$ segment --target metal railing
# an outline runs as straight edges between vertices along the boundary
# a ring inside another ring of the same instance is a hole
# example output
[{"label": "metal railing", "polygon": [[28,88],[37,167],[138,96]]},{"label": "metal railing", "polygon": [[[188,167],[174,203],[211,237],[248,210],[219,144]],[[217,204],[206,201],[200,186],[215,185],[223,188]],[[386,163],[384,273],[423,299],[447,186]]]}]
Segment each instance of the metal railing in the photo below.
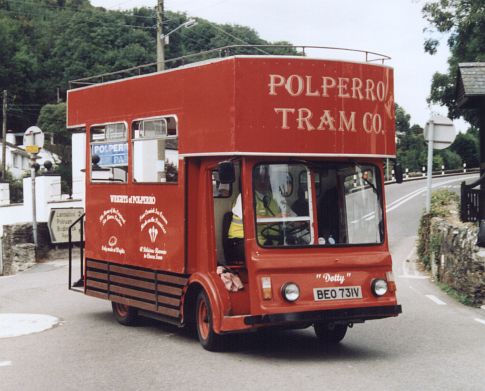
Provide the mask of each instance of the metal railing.
[{"label": "metal railing", "polygon": [[[69,249],[69,262],[68,289],[82,292],[82,290],[72,288],[84,287],[84,222],[85,212],[75,221],[70,225],[68,229]],[[76,224],[80,224],[80,238],[79,242],[80,252],[80,279],[72,285],[72,254],[73,244],[72,235],[72,231]]]},{"label": "metal railing", "polygon": [[[432,177],[435,178],[450,176],[457,175],[465,175],[472,174],[481,172],[479,168],[466,168],[462,169],[456,169],[433,171],[432,173]],[[403,181],[412,181],[424,179],[427,177],[426,172],[411,172],[407,169],[403,169]],[[394,173],[392,169],[391,177],[386,179],[386,184],[395,183]]]},{"label": "metal railing", "polygon": [[461,195],[460,214],[460,218],[462,222],[477,222],[479,214],[479,198],[480,190],[467,188],[465,182],[461,182]]},{"label": "metal railing", "polygon": [[[230,45],[186,55],[163,61],[165,65],[177,64],[174,68],[194,62],[198,61],[202,61],[234,55],[268,55],[273,56],[283,55],[306,56],[308,50],[319,50],[334,51],[360,54],[364,55],[365,62],[379,62],[383,63],[391,59],[389,56],[372,51],[337,47],[306,45],[288,45],[282,44],[276,45],[272,44],[264,45]],[[73,80],[69,82],[70,88],[74,88],[106,82],[155,72],[157,71],[157,62],[145,64],[121,70]],[[284,54],[267,52],[266,50],[276,50],[274,51],[288,50],[289,52]]]},{"label": "metal railing", "polygon": [[474,188],[480,185],[480,187],[485,179],[485,173],[481,177],[472,183],[467,185],[464,181],[461,184],[461,191],[460,214],[460,218],[462,222],[476,222],[479,220],[480,190]]}]

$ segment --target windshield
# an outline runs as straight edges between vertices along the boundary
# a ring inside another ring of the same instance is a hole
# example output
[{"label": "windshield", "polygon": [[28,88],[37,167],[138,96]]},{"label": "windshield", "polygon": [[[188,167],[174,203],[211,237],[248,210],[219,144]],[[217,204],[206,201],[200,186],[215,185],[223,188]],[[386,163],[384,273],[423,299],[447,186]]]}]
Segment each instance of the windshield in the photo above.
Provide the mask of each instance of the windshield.
[{"label": "windshield", "polygon": [[379,173],[377,167],[370,165],[361,165],[354,163],[312,163],[308,165],[299,163],[279,164],[258,164],[253,170],[254,201],[258,243],[263,246],[279,247],[296,246],[332,246],[383,243],[383,220],[381,204],[381,187]]}]

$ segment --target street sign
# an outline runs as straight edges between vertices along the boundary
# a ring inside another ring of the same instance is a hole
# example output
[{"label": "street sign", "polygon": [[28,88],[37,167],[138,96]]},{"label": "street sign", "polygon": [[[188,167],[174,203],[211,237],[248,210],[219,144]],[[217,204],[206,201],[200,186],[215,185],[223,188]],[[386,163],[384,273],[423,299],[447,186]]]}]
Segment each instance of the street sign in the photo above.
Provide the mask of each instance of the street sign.
[{"label": "street sign", "polygon": [[429,141],[430,135],[430,122],[434,123],[432,132],[433,136],[433,149],[439,150],[444,149],[448,147],[452,144],[456,137],[456,133],[455,128],[451,119],[438,115],[432,117],[426,124],[424,131],[424,137],[426,141]]},{"label": "street sign", "polygon": [[128,164],[128,143],[124,142],[112,142],[110,143],[100,143],[92,144],[92,155],[97,155],[100,159],[99,165],[103,167],[109,167],[124,166]]},{"label": "street sign", "polygon": [[26,145],[25,148],[26,152],[31,154],[35,154],[39,153],[40,149],[40,147],[36,145]]},{"label": "street sign", "polygon": [[[53,208],[51,210],[48,222],[48,227],[52,243],[56,244],[59,243],[68,243],[69,239],[68,234],[68,227],[84,213],[84,208],[80,207],[78,208]],[[72,242],[80,242],[80,225],[76,224],[72,230]]]},{"label": "street sign", "polygon": [[40,128],[35,126],[31,126],[25,131],[23,139],[23,144],[25,148],[26,146],[26,151],[32,154],[37,154],[44,144],[44,134]]}]

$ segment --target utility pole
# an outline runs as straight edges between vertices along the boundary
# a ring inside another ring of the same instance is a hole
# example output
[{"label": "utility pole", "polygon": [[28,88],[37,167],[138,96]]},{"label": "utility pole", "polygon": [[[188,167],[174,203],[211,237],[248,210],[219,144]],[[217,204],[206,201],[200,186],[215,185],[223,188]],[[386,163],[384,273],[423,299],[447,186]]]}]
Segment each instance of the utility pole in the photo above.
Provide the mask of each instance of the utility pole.
[{"label": "utility pole", "polygon": [[3,117],[2,118],[3,122],[2,127],[2,176],[5,180],[6,176],[6,144],[7,122],[7,90],[3,90],[3,108],[2,113]]},{"label": "utility pole", "polygon": [[164,52],[164,41],[162,37],[163,33],[163,20],[164,0],[157,0],[158,4],[156,8],[157,20],[157,30],[156,34],[157,34],[156,38],[157,46],[157,71],[162,71],[165,69],[164,64],[165,59]]}]

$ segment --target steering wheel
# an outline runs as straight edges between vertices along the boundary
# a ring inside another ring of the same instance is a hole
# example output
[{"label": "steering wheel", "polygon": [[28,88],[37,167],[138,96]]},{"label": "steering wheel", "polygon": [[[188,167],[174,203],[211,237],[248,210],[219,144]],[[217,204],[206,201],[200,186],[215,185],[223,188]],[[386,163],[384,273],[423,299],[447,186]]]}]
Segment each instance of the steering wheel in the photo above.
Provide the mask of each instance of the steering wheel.
[{"label": "steering wheel", "polygon": [[306,224],[286,226],[284,232],[281,226],[282,223],[274,223],[268,225],[261,230],[261,234],[265,240],[265,245],[267,241],[271,242],[276,241],[281,245],[284,241],[284,236],[292,238],[293,244],[303,244],[301,238],[295,236],[307,230]]}]

